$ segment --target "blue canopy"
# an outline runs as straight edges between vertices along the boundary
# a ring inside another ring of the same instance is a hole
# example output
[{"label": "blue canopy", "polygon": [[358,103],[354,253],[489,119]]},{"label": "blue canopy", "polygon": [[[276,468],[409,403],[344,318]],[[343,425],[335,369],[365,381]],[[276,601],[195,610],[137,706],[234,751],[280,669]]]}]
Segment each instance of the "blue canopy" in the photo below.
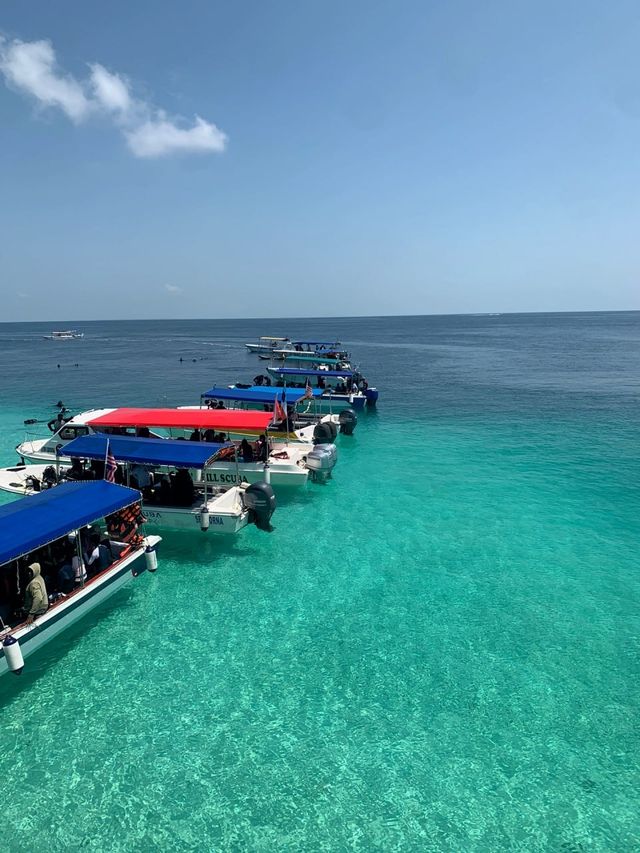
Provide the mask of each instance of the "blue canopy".
[{"label": "blue canopy", "polygon": [[[219,386],[215,386],[201,396],[206,399],[215,399],[264,404],[274,404],[276,397],[280,403],[293,404],[306,394],[304,389],[293,389],[274,386],[252,386],[248,388],[232,388]],[[321,395],[323,389],[313,389],[313,395],[317,397]]]},{"label": "blue canopy", "polygon": [[163,466],[201,469],[211,462],[222,448],[230,446],[230,443],[214,443],[172,439],[158,439],[90,434],[78,437],[60,448],[60,455],[105,461],[108,441],[111,453],[117,461]]},{"label": "blue canopy", "polygon": [[348,378],[355,376],[355,372],[351,370],[339,370],[335,371],[329,370],[317,370],[302,368],[272,367],[267,367],[268,372],[277,376],[308,376]]},{"label": "blue canopy", "polygon": [[136,490],[104,481],[63,483],[49,490],[0,506],[0,565],[7,563],[103,517],[141,500],[141,494]]}]

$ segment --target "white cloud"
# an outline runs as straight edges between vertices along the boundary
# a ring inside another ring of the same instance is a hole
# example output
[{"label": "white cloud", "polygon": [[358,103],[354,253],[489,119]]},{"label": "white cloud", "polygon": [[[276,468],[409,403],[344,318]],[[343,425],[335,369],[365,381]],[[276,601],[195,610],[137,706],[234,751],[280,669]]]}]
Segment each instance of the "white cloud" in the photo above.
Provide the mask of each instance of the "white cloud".
[{"label": "white cloud", "polygon": [[183,117],[172,118],[164,111],[132,95],[130,83],[124,76],[108,70],[100,63],[89,63],[90,73],[87,80],[80,80],[59,70],[53,45],[48,41],[23,42],[18,40],[7,42],[0,37],[0,70],[9,86],[33,97],[41,106],[61,109],[73,122],[77,123],[92,115],[106,117],[112,120],[123,135],[131,152],[139,158],[153,158],[178,153],[219,153],[225,150],[227,137],[217,126],[196,115],[191,126]]},{"label": "white cloud", "polygon": [[182,292],[182,288],[178,286],[170,284],[165,284],[164,286],[167,293],[174,295],[180,294]]},{"label": "white cloud", "polygon": [[95,98],[106,110],[126,114],[132,109],[133,104],[127,81],[118,74],[110,72],[100,64],[90,64],[91,74],[91,84]]},{"label": "white cloud", "polygon": [[125,133],[129,147],[137,157],[156,157],[178,152],[221,152],[225,149],[227,136],[214,125],[197,116],[192,127],[183,128],[168,120],[164,113],[159,112],[156,118],[150,119]]},{"label": "white cloud", "polygon": [[62,74],[58,69],[54,50],[50,42],[44,40],[28,43],[15,40],[5,46],[0,42],[0,68],[10,86],[31,94],[44,105],[61,108],[72,121],[77,122],[86,117],[91,107],[81,84],[71,76]]}]

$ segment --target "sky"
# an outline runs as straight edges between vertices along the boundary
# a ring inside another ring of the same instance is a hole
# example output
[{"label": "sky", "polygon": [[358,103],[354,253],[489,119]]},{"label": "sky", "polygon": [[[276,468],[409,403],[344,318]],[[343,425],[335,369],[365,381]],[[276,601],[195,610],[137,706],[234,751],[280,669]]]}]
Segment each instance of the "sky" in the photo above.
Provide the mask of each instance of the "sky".
[{"label": "sky", "polygon": [[639,309],[640,305],[640,7],[637,2],[448,0],[326,0],[319,2],[184,0],[180,3],[0,0],[0,321],[62,319],[274,317]]}]

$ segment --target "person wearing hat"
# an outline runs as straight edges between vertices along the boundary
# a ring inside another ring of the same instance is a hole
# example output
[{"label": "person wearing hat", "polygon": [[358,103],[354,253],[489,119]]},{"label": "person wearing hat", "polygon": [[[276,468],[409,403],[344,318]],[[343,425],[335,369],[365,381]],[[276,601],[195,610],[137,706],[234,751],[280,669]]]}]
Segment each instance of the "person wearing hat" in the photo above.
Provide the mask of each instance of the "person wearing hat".
[{"label": "person wearing hat", "polygon": [[28,567],[29,582],[25,591],[25,601],[24,608],[27,614],[26,623],[32,623],[36,617],[44,614],[48,608],[48,597],[45,582],[41,575],[41,567],[39,563],[32,563]]}]

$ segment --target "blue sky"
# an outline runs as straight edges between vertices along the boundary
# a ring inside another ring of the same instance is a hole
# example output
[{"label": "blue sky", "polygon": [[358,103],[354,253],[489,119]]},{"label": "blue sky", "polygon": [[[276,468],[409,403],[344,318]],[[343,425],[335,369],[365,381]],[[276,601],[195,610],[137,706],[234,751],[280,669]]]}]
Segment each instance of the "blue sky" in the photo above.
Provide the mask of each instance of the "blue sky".
[{"label": "blue sky", "polygon": [[640,8],[636,2],[360,2],[204,2],[16,2],[0,2],[0,284],[0,320],[64,318],[298,316],[611,309],[640,308]]}]

